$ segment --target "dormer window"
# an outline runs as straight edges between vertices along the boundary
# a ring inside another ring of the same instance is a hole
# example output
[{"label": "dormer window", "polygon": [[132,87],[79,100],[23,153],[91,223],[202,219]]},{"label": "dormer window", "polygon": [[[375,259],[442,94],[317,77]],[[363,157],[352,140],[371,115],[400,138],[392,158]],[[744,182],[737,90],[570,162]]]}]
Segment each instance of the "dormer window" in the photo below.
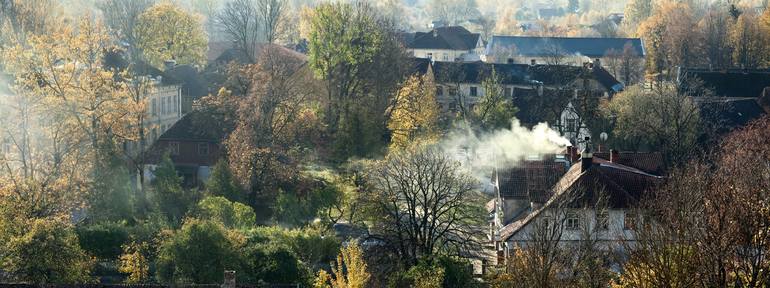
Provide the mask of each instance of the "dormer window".
[{"label": "dormer window", "polygon": [[170,154],[174,156],[179,155],[179,142],[173,141],[168,143],[168,150]]},{"label": "dormer window", "polygon": [[637,225],[637,217],[635,213],[630,212],[626,212],[625,214],[624,221],[624,230],[635,230]]},{"label": "dormer window", "polygon": [[601,211],[603,212],[597,212],[596,217],[597,224],[597,229],[601,231],[605,231],[609,229],[609,216],[607,212],[605,211]]},{"label": "dormer window", "polygon": [[198,146],[198,154],[201,156],[208,156],[209,154],[209,144],[207,143],[199,143]]},{"label": "dormer window", "polygon": [[474,97],[478,96],[478,91],[477,87],[473,86],[471,87],[470,88],[470,96]]},{"label": "dormer window", "polygon": [[571,212],[566,214],[565,225],[567,230],[576,230],[580,229],[580,218],[578,214],[574,212]]}]

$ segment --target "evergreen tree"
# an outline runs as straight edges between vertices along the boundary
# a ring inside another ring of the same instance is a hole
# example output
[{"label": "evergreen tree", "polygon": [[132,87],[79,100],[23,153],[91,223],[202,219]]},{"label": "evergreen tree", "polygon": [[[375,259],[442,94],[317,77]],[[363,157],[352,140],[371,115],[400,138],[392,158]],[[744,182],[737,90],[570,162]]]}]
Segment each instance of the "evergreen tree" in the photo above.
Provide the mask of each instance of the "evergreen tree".
[{"label": "evergreen tree", "polygon": [[242,191],[236,182],[229,167],[228,163],[224,159],[220,159],[215,165],[205,188],[208,196],[220,196],[234,202],[241,202],[244,200]]}]

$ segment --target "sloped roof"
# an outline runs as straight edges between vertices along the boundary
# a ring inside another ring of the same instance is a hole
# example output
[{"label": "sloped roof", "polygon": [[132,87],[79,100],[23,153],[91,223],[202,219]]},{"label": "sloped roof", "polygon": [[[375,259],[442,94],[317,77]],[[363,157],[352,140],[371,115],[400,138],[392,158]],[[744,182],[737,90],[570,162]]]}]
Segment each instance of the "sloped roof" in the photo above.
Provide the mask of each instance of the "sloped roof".
[{"label": "sloped roof", "polygon": [[535,57],[552,55],[556,49],[560,54],[569,55],[579,55],[596,58],[605,56],[609,50],[623,51],[626,44],[630,44],[634,52],[642,58],[645,54],[644,49],[640,38],[597,38],[583,37],[579,38],[557,37],[512,36],[511,36],[492,36],[492,38],[487,46],[486,55],[492,55],[496,49],[513,49],[519,56],[530,56]]},{"label": "sloped roof", "polygon": [[687,89],[688,79],[697,79],[701,80],[704,87],[709,89],[713,92],[715,96],[724,97],[759,97],[765,88],[770,86],[770,70],[766,69],[750,70],[734,69],[728,70],[710,71],[706,69],[684,68],[679,68],[678,80],[682,89]]},{"label": "sloped roof", "polygon": [[584,207],[596,202],[600,199],[604,200],[609,208],[628,208],[641,198],[647,190],[663,182],[663,177],[647,173],[635,168],[616,163],[612,163],[602,159],[594,157],[590,168],[586,171],[582,171],[580,162],[575,163],[560,180],[553,187],[553,197],[541,208],[522,219],[508,224],[501,229],[500,234],[503,240],[507,240],[548,209],[557,203],[565,204],[569,207]]},{"label": "sloped roof", "polygon": [[[233,43],[229,42],[209,42],[207,54],[207,59],[208,63],[217,62],[227,63],[232,61],[244,63],[247,62],[248,58],[242,51],[233,47]],[[258,58],[266,47],[277,49],[284,51],[291,55],[295,56],[300,59],[305,60],[307,56],[291,49],[276,44],[256,43],[254,49],[254,58]]]},{"label": "sloped roof", "polygon": [[215,136],[199,127],[194,124],[193,117],[196,117],[196,113],[201,113],[194,111],[185,115],[159,137],[158,140],[187,141],[203,141],[218,142],[219,140]]},{"label": "sloped roof", "polygon": [[551,195],[550,189],[562,176],[566,172],[568,167],[566,162],[556,162],[554,156],[550,155],[541,160],[527,160],[514,168],[502,169],[498,171],[498,178],[501,197],[505,199],[521,199],[528,200],[532,202],[542,203],[546,202]]},{"label": "sloped roof", "polygon": [[[664,165],[662,152],[628,152],[622,151],[618,153],[619,159],[615,160],[616,163],[635,168],[654,175],[664,175]],[[610,159],[610,152],[595,152],[592,156],[609,161]]]},{"label": "sloped roof", "polygon": [[435,49],[458,50],[470,50],[475,49],[481,35],[477,33],[472,33],[466,29],[460,26],[449,26],[447,27],[440,27],[428,32],[416,32],[412,39],[411,35],[405,34],[403,38],[408,41],[409,37],[412,40],[406,43],[407,48],[414,49]]},{"label": "sloped roof", "polygon": [[703,121],[716,125],[718,132],[724,133],[732,130],[737,127],[741,127],[746,125],[753,120],[757,119],[765,115],[766,112],[759,103],[757,98],[746,97],[744,98],[718,97],[695,97],[696,102],[700,108],[700,114]]},{"label": "sloped roof", "polygon": [[590,68],[570,65],[537,65],[488,63],[480,61],[472,62],[443,62],[437,61],[432,64],[434,73],[438,82],[471,83],[480,83],[494,71],[501,77],[503,85],[535,85],[541,83],[545,85],[565,85],[573,82],[581,77],[586,76],[596,80],[609,92],[617,92],[623,89],[622,84],[603,68],[596,66]]}]

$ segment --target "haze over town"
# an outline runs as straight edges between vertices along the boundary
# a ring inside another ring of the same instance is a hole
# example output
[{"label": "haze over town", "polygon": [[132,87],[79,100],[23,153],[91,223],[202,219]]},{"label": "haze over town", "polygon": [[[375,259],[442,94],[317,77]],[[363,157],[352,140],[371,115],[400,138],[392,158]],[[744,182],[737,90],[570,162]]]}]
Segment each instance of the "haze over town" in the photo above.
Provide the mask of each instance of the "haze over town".
[{"label": "haze over town", "polygon": [[330,287],[766,287],[770,279],[770,69],[770,12],[767,0],[384,0],[380,1],[242,0],[0,0],[0,284],[24,287]]}]

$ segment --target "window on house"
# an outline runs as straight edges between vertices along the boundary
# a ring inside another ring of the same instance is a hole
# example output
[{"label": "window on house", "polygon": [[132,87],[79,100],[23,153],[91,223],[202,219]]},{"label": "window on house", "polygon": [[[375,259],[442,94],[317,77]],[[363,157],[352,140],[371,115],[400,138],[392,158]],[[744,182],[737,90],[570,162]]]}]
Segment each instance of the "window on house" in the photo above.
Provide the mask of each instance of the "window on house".
[{"label": "window on house", "polygon": [[512,97],[512,89],[510,87],[506,87],[504,90],[504,96],[507,97]]},{"label": "window on house", "polygon": [[477,87],[473,86],[471,87],[470,88],[470,96],[474,97],[478,96],[478,91]]},{"label": "window on house", "polygon": [[433,57],[433,53],[427,53],[426,55],[428,59],[432,59]]},{"label": "window on house", "polygon": [[602,230],[608,230],[609,228],[609,217],[608,212],[604,211],[600,211],[602,212],[597,212],[596,218],[597,224],[597,229]]},{"label": "window on house", "polygon": [[198,154],[202,156],[206,156],[209,155],[209,144],[207,143],[198,143]]},{"label": "window on house", "polygon": [[544,229],[548,229],[553,224],[552,221],[551,217],[546,216],[542,218],[542,228]]},{"label": "window on house", "polygon": [[457,103],[454,101],[453,101],[449,103],[449,111],[455,111],[457,106]]},{"label": "window on house", "polygon": [[443,96],[443,87],[441,86],[437,86],[436,89],[436,95],[439,96]]},{"label": "window on house", "polygon": [[5,139],[2,144],[2,154],[10,154],[11,152],[12,147],[11,140],[7,139]]},{"label": "window on house", "polygon": [[451,87],[449,90],[449,95],[452,96],[456,96],[457,94],[457,88],[455,87]]},{"label": "window on house", "polygon": [[179,111],[179,95],[175,95],[174,97],[173,95],[173,111],[174,113],[178,113]]},{"label": "window on house", "polygon": [[443,53],[442,58],[443,61],[447,61],[449,60],[449,56],[448,53]]},{"label": "window on house", "polygon": [[637,215],[634,213],[630,212],[626,212],[625,214],[624,221],[624,229],[627,230],[632,230],[636,229],[637,223]]},{"label": "window on house", "polygon": [[173,141],[168,143],[168,150],[171,155],[179,155],[179,142]]},{"label": "window on house", "polygon": [[156,116],[157,114],[157,99],[152,99],[151,104],[151,114],[152,116]]},{"label": "window on house", "polygon": [[576,230],[580,229],[580,219],[578,214],[574,212],[571,212],[566,214],[566,221],[565,225],[567,230]]},{"label": "window on house", "polygon": [[566,127],[567,131],[573,132],[577,132],[577,120],[575,119],[566,119]]}]

